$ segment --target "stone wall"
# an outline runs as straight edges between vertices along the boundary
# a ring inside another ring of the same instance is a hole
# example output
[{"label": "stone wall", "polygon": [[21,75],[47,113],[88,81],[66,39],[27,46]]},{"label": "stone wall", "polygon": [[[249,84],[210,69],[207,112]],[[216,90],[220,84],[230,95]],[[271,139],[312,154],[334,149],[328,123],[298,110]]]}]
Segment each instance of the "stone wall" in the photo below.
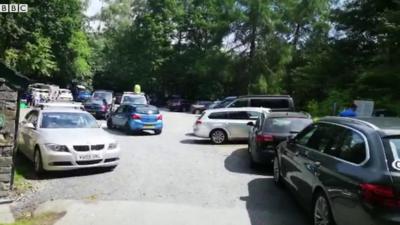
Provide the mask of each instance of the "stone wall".
[{"label": "stone wall", "polygon": [[13,155],[13,150],[15,145],[16,127],[16,122],[18,119],[18,106],[17,108],[18,100],[18,92],[14,90],[6,83],[4,79],[0,78],[0,198],[7,197],[9,192],[12,177]]}]

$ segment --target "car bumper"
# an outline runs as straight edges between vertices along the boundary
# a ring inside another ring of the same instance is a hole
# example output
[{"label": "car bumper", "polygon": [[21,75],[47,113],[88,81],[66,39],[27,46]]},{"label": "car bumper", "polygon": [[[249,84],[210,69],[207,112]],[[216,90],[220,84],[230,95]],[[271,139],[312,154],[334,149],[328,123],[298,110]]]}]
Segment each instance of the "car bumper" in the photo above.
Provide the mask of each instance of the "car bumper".
[{"label": "car bumper", "polygon": [[253,153],[252,151],[253,159],[254,161],[261,164],[267,164],[271,165],[276,154],[275,151],[276,150],[272,148],[264,149],[257,148]]},{"label": "car bumper", "polygon": [[94,117],[99,118],[105,118],[107,114],[107,112],[101,111],[93,111],[87,110],[87,112],[88,112],[94,116]]},{"label": "car bumper", "polygon": [[98,159],[88,160],[78,160],[78,155],[83,154],[87,154],[90,152],[60,152],[46,151],[42,151],[43,168],[48,171],[58,171],[79,169],[83,168],[104,167],[113,167],[118,165],[120,157],[120,151],[119,147],[112,150],[106,150],[98,151],[97,155],[98,153],[102,157]]},{"label": "car bumper", "polygon": [[210,132],[210,131],[199,126],[196,126],[196,124],[193,128],[193,132],[195,136],[203,138],[209,138]]},{"label": "car bumper", "polygon": [[139,120],[130,120],[129,122],[129,126],[132,131],[149,130],[162,130],[163,126],[163,122],[160,120],[156,122],[143,122]]}]

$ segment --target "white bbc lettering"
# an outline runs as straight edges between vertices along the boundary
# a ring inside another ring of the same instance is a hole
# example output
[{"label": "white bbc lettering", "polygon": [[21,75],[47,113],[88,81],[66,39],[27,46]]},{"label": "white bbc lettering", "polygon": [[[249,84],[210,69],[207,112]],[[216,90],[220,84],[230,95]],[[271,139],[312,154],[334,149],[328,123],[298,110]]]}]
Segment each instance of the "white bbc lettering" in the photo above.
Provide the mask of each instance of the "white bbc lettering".
[{"label": "white bbc lettering", "polygon": [[0,4],[0,13],[7,12],[9,12],[9,8],[8,4]]},{"label": "white bbc lettering", "polygon": [[28,4],[0,4],[0,13],[27,13],[28,11]]},{"label": "white bbc lettering", "polygon": [[9,4],[9,12],[18,12],[18,4]]},{"label": "white bbc lettering", "polygon": [[19,12],[24,12],[24,13],[28,12],[28,5],[26,4],[19,4]]}]

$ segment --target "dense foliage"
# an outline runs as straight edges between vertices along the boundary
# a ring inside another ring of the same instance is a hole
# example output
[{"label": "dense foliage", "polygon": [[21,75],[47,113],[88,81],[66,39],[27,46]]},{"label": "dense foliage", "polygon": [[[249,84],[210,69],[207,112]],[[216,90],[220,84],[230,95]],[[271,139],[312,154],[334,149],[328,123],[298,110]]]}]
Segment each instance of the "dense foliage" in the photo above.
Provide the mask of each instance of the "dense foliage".
[{"label": "dense foliage", "polygon": [[91,19],[100,21],[101,28],[90,27],[89,31],[84,30],[83,3],[79,0],[57,0],[39,1],[24,1],[29,4],[31,9],[28,15],[14,14],[0,14],[0,58],[23,73],[36,78],[50,77],[53,82],[66,83],[74,79],[85,81],[93,80],[93,87],[112,89],[116,91],[131,90],[135,84],[141,84],[143,91],[162,97],[177,94],[189,99],[215,99],[230,95],[255,94],[291,94],[299,107],[319,115],[331,113],[333,104],[337,103],[340,107],[354,99],[370,99],[376,101],[377,106],[400,112],[400,89],[396,87],[400,79],[400,1],[396,0],[193,0],[103,0],[104,8],[100,14]]}]

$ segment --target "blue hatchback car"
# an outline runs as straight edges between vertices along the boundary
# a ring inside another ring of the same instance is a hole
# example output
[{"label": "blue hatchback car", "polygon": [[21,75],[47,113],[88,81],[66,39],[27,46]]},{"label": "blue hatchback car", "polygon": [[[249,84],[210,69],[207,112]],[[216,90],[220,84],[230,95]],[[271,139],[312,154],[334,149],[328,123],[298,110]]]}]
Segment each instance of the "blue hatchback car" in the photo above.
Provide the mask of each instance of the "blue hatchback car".
[{"label": "blue hatchback car", "polygon": [[150,105],[121,104],[116,111],[112,113],[110,117],[107,120],[107,127],[110,129],[120,129],[124,130],[129,133],[140,132],[146,130],[153,130],[155,134],[161,134],[163,126],[163,120],[162,115],[157,107]]}]

